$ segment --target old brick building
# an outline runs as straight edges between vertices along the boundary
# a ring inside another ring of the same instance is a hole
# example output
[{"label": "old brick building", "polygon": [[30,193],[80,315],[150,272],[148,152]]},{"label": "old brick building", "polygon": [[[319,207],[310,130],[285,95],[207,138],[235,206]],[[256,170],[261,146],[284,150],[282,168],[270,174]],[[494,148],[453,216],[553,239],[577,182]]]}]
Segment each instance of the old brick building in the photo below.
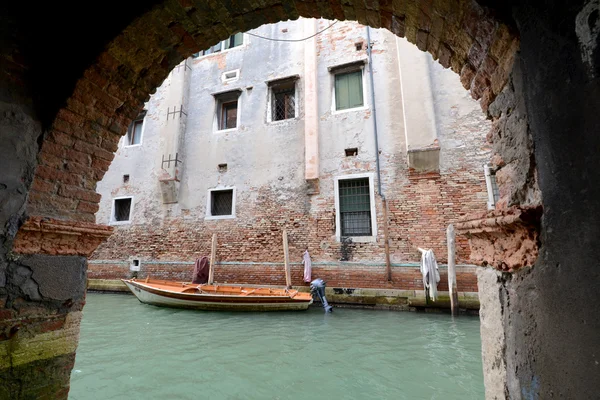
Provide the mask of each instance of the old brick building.
[{"label": "old brick building", "polygon": [[[188,59],[174,69],[152,97],[120,143],[116,157],[97,190],[102,195],[96,223],[114,225],[114,234],[97,249],[89,263],[89,279],[116,279],[137,275],[190,280],[194,259],[209,254],[212,233],[218,235],[216,281],[261,284],[284,284],[282,230],[288,230],[293,284],[302,285],[302,253],[308,248],[313,261],[313,276],[324,278],[330,286],[348,288],[391,288],[405,290],[422,290],[417,247],[432,248],[442,263],[447,257],[445,229],[463,215],[486,210],[489,202],[483,166],[491,158],[486,136],[490,126],[476,101],[472,100],[452,71],[446,70],[415,46],[385,30],[370,30],[373,56],[369,60],[367,27],[351,22],[302,19],[263,26],[246,33],[240,33]],[[473,267],[464,265],[458,268],[458,289],[463,292],[478,291]],[[459,237],[457,262],[468,263],[469,250],[467,240]],[[386,232],[389,245],[389,267],[386,255]],[[444,275],[439,289],[448,288]]]}]

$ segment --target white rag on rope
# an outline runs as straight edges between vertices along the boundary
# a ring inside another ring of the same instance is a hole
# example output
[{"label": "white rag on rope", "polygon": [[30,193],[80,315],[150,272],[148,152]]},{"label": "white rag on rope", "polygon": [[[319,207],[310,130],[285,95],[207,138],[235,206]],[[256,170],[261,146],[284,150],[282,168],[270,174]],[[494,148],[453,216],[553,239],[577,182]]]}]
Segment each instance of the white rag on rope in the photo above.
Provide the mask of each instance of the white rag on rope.
[{"label": "white rag on rope", "polygon": [[431,249],[424,251],[422,251],[422,255],[420,268],[423,278],[423,282],[425,290],[429,289],[429,295],[434,302],[437,298],[437,285],[440,280],[439,270],[437,264],[433,251]]},{"label": "white rag on rope", "polygon": [[304,273],[303,278],[304,282],[311,282],[311,272],[312,264],[310,256],[308,250],[306,250],[303,255]]}]

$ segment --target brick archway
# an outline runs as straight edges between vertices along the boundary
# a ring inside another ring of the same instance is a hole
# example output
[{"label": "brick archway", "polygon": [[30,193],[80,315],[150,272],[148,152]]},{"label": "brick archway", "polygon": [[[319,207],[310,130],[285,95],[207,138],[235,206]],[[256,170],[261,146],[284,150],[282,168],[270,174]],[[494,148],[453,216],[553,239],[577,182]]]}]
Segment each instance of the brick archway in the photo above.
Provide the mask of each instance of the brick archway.
[{"label": "brick archway", "polygon": [[[32,267],[33,274],[44,274],[33,266],[47,262],[39,256],[59,256],[55,261],[70,271],[68,275],[74,279],[85,272],[85,259],[111,232],[111,228],[93,223],[100,199],[95,189],[113,159],[120,138],[147,98],[177,64],[192,53],[210,46],[238,31],[247,31],[263,24],[301,17],[352,20],[376,28],[386,28],[398,36],[405,37],[423,51],[427,51],[444,66],[459,74],[461,82],[475,99],[480,99],[483,111],[487,113],[491,103],[500,95],[508,82],[519,43],[515,30],[494,17],[492,12],[473,1],[421,1],[366,3],[359,1],[334,1],[323,3],[285,1],[261,8],[254,3],[236,5],[235,9],[216,3],[212,6],[205,3],[182,0],[161,3],[132,22],[98,54],[97,61],[85,70],[44,136],[25,211],[27,218],[17,233],[12,249],[23,265]],[[40,323],[32,321],[31,338],[51,332],[64,336],[65,345],[57,352],[49,349],[43,358],[15,366],[13,374],[33,363],[54,368],[61,373],[44,378],[47,391],[55,391],[56,398],[67,397],[69,374],[77,344],[79,314],[84,301],[79,292],[73,304],[60,303],[69,299],[71,294],[40,291],[43,299],[47,292],[52,300],[52,317],[48,323],[40,313]],[[499,127],[511,105],[505,101],[489,110]],[[505,206],[518,204],[518,195],[506,192]],[[7,318],[17,322],[21,315],[14,311]],[[489,236],[503,229],[496,229],[491,233],[484,229],[484,234]],[[526,145],[524,151],[529,155],[531,147]],[[21,359],[29,360],[26,353]],[[524,261],[531,266],[531,259]]]}]

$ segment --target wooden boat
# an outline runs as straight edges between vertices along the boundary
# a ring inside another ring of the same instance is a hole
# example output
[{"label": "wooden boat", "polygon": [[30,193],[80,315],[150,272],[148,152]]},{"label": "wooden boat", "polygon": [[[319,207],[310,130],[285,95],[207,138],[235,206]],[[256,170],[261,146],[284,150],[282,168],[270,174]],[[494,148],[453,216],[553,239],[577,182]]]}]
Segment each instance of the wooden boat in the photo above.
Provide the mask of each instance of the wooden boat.
[{"label": "wooden boat", "polygon": [[248,287],[212,284],[197,284],[150,279],[138,280],[134,279],[121,279],[136,297],[143,303],[161,306],[207,310],[254,311],[306,310],[313,301],[311,294],[283,288]]}]

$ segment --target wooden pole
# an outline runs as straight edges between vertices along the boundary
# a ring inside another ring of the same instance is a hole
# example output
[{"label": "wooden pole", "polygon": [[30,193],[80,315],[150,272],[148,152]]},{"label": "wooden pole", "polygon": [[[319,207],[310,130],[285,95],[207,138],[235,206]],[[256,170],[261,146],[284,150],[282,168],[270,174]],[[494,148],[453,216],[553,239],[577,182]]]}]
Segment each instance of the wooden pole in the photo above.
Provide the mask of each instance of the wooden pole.
[{"label": "wooden pole", "polygon": [[289,262],[289,255],[287,231],[285,229],[283,232],[283,239],[284,259],[285,271],[286,285],[287,289],[292,287],[291,278],[291,272]]},{"label": "wooden pole", "polygon": [[447,237],[448,259],[448,284],[451,303],[451,311],[453,316],[458,315],[458,311],[459,307],[455,265],[455,233],[454,228],[452,224],[450,224],[447,229]]},{"label": "wooden pole", "polygon": [[214,282],[214,271],[216,260],[217,237],[216,233],[215,232],[212,237],[211,253],[209,269],[209,273],[208,284],[212,285]]}]

